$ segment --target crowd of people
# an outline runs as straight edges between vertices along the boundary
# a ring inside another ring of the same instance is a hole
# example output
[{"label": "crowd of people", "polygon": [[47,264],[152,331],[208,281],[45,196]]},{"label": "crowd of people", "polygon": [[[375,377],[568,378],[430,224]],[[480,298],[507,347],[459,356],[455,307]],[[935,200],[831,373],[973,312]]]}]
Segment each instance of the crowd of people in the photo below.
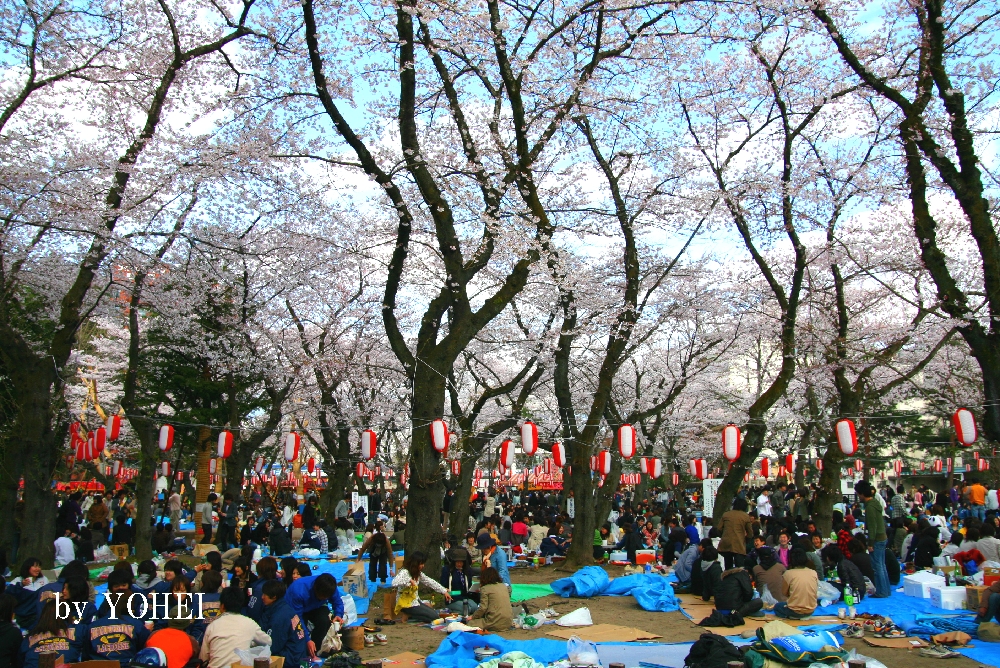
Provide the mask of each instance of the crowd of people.
[{"label": "crowd of people", "polygon": [[[492,631],[507,630],[513,621],[509,555],[524,551],[558,559],[573,541],[575,505],[572,493],[512,490],[474,492],[467,526],[452,526],[453,491],[443,499],[441,573],[425,574],[426,554],[411,551],[398,569],[394,557],[405,545],[405,498],[369,497],[368,508],[351,508],[350,495],[339,501],[328,524],[314,494],[297,508],[290,497],[277,504],[210,494],[200,508],[190,508],[170,495],[154,501],[161,509],[153,537],[153,548],[162,553],[190,551],[193,546],[173,530],[197,509],[205,519],[201,542],[218,545],[192,570],[173,557],[163,564],[118,562],[106,580],[109,592],[142,595],[199,593],[200,607],[190,620],[175,606],[161,620],[120,601],[113,606],[96,596],[85,564],[95,547],[130,538],[136,500],[123,490],[112,496],[69,494],[60,504],[56,554],[62,568],[56,581],[48,582],[38,559],[28,556],[0,596],[0,665],[35,667],[42,652],[57,651],[65,659],[115,659],[125,667],[146,651],[149,662],[173,656],[172,668],[199,661],[216,668],[233,663],[235,648],[262,644],[294,666],[317,654],[332,625],[343,621],[344,605],[332,575],[312,572],[309,564],[288,556],[296,546],[328,553],[345,544],[359,562],[368,557],[368,577],[395,590],[394,615],[426,623],[439,619],[442,607],[464,616],[468,625]],[[850,603],[869,597],[888,597],[904,571],[930,567],[936,557],[950,556],[961,565],[1000,561],[1000,512],[995,491],[972,479],[940,492],[856,484],[854,498],[834,505],[830,529],[818,529],[814,489],[783,483],[741,490],[730,509],[713,521],[700,522],[698,496],[651,489],[644,497],[622,490],[612,498],[610,517],[593,534],[594,559],[602,562],[615,550],[636,564],[638,552],[651,552],[676,575],[678,589],[715,602],[715,623],[730,623],[729,615],[755,616],[766,606],[782,617],[799,620],[812,614],[823,595]],[[1000,618],[1000,586],[994,585],[980,612],[981,619]],[[421,597],[421,589],[435,592],[444,601],[435,606]],[[72,615],[57,615],[56,592]],[[365,642],[385,642],[377,633]],[[0,553],[0,571],[6,568],[5,554]]]}]

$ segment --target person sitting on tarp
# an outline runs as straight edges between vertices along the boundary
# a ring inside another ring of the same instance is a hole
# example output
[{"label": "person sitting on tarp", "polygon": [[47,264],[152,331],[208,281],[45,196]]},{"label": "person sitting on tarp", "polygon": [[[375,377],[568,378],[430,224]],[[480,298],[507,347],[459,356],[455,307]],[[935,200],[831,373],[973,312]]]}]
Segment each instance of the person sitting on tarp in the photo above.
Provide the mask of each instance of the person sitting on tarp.
[{"label": "person sitting on tarp", "polygon": [[817,602],[818,580],[815,570],[810,566],[808,558],[802,548],[791,548],[789,555],[789,567],[783,575],[783,591],[788,602],[780,602],[775,605],[774,612],[776,616],[791,619],[803,619],[809,617],[815,610]]},{"label": "person sitting on tarp", "polygon": [[626,524],[623,528],[624,534],[615,546],[616,550],[626,550],[627,559],[631,564],[636,564],[636,551],[644,549],[643,541],[641,537],[633,528],[632,524]]},{"label": "person sitting on tarp", "polygon": [[466,623],[470,626],[478,627],[488,631],[499,632],[508,631],[512,627],[513,615],[510,599],[510,593],[500,577],[499,573],[493,567],[485,567],[482,571],[480,577],[481,590],[480,595],[481,603]]},{"label": "person sitting on tarp", "polygon": [[[693,568],[698,559],[700,558],[705,547],[712,546],[712,540],[708,538],[704,538],[698,544],[688,545],[677,560],[673,569],[678,581],[677,590],[685,589],[690,590],[694,572]],[[699,568],[699,582],[701,580]]]},{"label": "person sitting on tarp", "polygon": [[854,593],[855,600],[859,601],[863,599],[867,593],[865,580],[861,571],[852,561],[845,559],[843,553],[837,545],[829,544],[820,551],[826,569],[835,568],[839,582],[830,581],[831,584],[843,593],[846,586],[849,585]]},{"label": "person sitting on tarp", "polygon": [[763,601],[758,597],[754,597],[755,591],[749,574],[743,567],[736,567],[722,572],[719,582],[714,587],[715,609],[722,614],[738,613],[742,618],[759,612],[763,606]]},{"label": "person sitting on tarp", "polygon": [[772,548],[765,546],[756,549],[758,563],[752,570],[757,590],[763,595],[765,586],[774,599],[780,602],[786,600],[783,592],[783,578],[786,568],[777,561]]},{"label": "person sitting on tarp", "polygon": [[[465,609],[473,611],[478,607],[479,593],[470,593],[469,589],[473,581],[472,574],[467,568],[467,561],[468,553],[464,548],[457,546],[446,551],[440,582],[451,593],[453,600],[449,607],[454,611],[461,611]],[[469,602],[464,606],[460,603],[464,600]]]},{"label": "person sitting on tarp", "polygon": [[700,594],[705,602],[710,600],[714,595],[721,583],[722,575],[722,567],[718,560],[719,555],[717,549],[713,546],[707,546],[702,552],[699,565],[701,580],[701,589]]},{"label": "person sitting on tarp", "polygon": [[549,533],[543,540],[540,546],[540,552],[542,557],[560,556],[564,556],[569,546],[569,541],[560,535],[557,528],[554,527],[549,529]]}]

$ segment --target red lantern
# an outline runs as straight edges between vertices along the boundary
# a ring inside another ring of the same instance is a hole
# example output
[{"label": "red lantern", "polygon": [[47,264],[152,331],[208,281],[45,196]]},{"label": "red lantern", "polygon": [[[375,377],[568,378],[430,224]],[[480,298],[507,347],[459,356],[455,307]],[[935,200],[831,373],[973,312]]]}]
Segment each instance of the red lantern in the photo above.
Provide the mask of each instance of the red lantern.
[{"label": "red lantern", "polygon": [[218,463],[217,465],[218,460],[215,458],[211,458],[209,461],[209,473],[212,475],[216,475],[218,468]]},{"label": "red lantern", "polygon": [[307,461],[307,470],[309,474],[314,474],[316,471],[316,465],[315,458],[311,457]]},{"label": "red lantern", "polygon": [[552,475],[554,471],[555,467],[552,458],[544,458],[543,465],[544,471],[546,475]]},{"label": "red lantern", "polygon": [[898,459],[893,462],[894,471],[898,478],[901,474],[903,466],[903,462]]},{"label": "red lantern", "polygon": [[749,482],[750,478],[750,472],[748,471],[744,473],[744,478],[743,476],[744,482]]},{"label": "red lantern", "polygon": [[501,443],[500,456],[499,462],[502,467],[509,470],[513,467],[514,459],[514,444],[510,439],[506,439]]},{"label": "red lantern", "polygon": [[922,472],[925,471],[926,467],[926,465],[924,461],[920,462],[920,469]]},{"label": "red lantern", "polygon": [[855,465],[854,468],[859,472],[863,470],[863,462],[860,458],[855,461]]},{"label": "red lantern", "polygon": [[648,458],[642,457],[640,460],[640,471],[644,474],[648,472]]},{"label": "red lantern", "polygon": [[841,452],[846,456],[850,456],[856,453],[857,449],[857,439],[855,426],[852,420],[846,419],[837,420],[835,427],[838,442]]},{"label": "red lantern", "polygon": [[121,460],[114,460],[112,467],[112,475],[116,478],[120,476],[122,472],[123,464]]},{"label": "red lantern", "polygon": [[954,414],[952,419],[959,445],[968,446],[974,443],[977,439],[977,430],[974,415],[966,408],[959,408]]},{"label": "red lantern", "polygon": [[761,476],[765,479],[769,478],[771,473],[770,468],[770,460],[767,458],[763,458],[761,462]]},{"label": "red lantern", "polygon": [[461,460],[457,459],[451,460],[450,467],[452,476],[459,476],[461,473]]},{"label": "red lantern", "polygon": [[161,465],[161,472],[163,476],[169,477],[171,472],[171,467],[170,462],[164,461]]},{"label": "red lantern", "polygon": [[634,427],[629,424],[622,424],[618,430],[618,437],[620,454],[625,459],[630,459],[635,455],[636,449],[636,433]]},{"label": "red lantern", "polygon": [[739,458],[741,453],[741,430],[734,424],[731,423],[722,430],[722,443],[724,456],[728,461],[733,462]]},{"label": "red lantern", "polygon": [[431,422],[430,428],[431,440],[433,449],[439,453],[446,453],[449,440],[449,434],[447,424],[441,419],[436,419]]},{"label": "red lantern", "polygon": [[361,478],[365,477],[366,471],[366,467],[364,463],[360,462],[356,464],[356,477]]},{"label": "red lantern", "polygon": [[369,428],[361,432],[360,442],[361,452],[361,457],[365,460],[370,460],[375,457],[377,448],[377,436],[375,432]]},{"label": "red lantern", "polygon": [[590,469],[596,472],[598,469],[598,459],[597,455],[592,455],[590,458]]},{"label": "red lantern", "polygon": [[943,467],[943,463],[941,459],[936,459],[934,462],[934,470],[937,474],[938,473],[942,472]]},{"label": "red lantern", "polygon": [[815,463],[818,471],[822,471],[823,469],[824,464],[822,459],[817,459]]},{"label": "red lantern", "polygon": [[537,427],[532,421],[525,421],[520,427],[522,453],[528,456],[532,456],[536,453],[538,446],[538,432]]},{"label": "red lantern", "polygon": [[691,459],[690,463],[692,475],[702,480],[706,479],[708,476],[708,472],[706,463],[704,459]]},{"label": "red lantern", "polygon": [[795,455],[791,454],[787,454],[785,459],[785,463],[786,473],[789,474],[794,475],[796,463]]},{"label": "red lantern", "polygon": [[300,436],[297,432],[292,431],[285,437],[284,452],[283,451],[284,457],[287,462],[292,462],[298,459],[301,441]]},{"label": "red lantern", "polygon": [[106,441],[107,431],[105,427],[101,425],[94,433],[94,440],[92,448],[91,459],[98,459],[106,447]]},{"label": "red lantern", "polygon": [[118,414],[108,416],[106,423],[107,435],[108,439],[113,442],[119,438],[121,426],[121,418]]},{"label": "red lantern", "polygon": [[676,487],[677,486],[679,485],[680,479],[679,475],[676,471],[672,473],[671,478],[672,485]]},{"label": "red lantern", "polygon": [[778,477],[786,477],[787,475],[787,470],[786,466],[782,465],[779,465],[778,470],[778,474],[777,472]]},{"label": "red lantern", "polygon": [[565,446],[557,442],[552,445],[552,458],[555,465],[560,468],[564,467],[566,463],[566,457]]},{"label": "red lantern", "polygon": [[174,428],[170,425],[162,425],[159,434],[159,449],[163,452],[167,452],[172,448],[174,437]]},{"label": "red lantern", "polygon": [[175,475],[175,479],[179,481],[182,481],[184,476],[182,471],[177,471]]},{"label": "red lantern", "polygon": [[263,456],[258,456],[255,461],[254,469],[255,473],[259,475],[263,472],[265,465],[265,460]]},{"label": "red lantern", "polygon": [[609,475],[611,468],[611,456],[610,452],[606,450],[601,450],[598,455],[598,467],[597,471],[603,476]]},{"label": "red lantern", "polygon": [[225,459],[232,455],[233,435],[229,430],[224,430],[219,433],[217,448],[217,456]]}]

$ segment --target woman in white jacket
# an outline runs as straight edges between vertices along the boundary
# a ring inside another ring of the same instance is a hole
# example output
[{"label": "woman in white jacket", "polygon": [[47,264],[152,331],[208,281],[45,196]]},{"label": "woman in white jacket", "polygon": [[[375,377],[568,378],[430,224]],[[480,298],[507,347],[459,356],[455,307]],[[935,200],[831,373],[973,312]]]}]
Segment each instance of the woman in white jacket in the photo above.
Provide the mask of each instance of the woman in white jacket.
[{"label": "woman in white jacket", "polygon": [[405,612],[409,619],[424,622],[432,622],[441,617],[434,608],[421,601],[418,594],[419,586],[423,585],[443,595],[447,602],[451,601],[450,593],[438,582],[422,572],[427,557],[421,552],[415,552],[406,557],[403,565],[394,578],[392,583],[396,590],[396,601],[394,611],[397,615]]},{"label": "woman in white jacket", "polygon": [[541,543],[548,534],[548,527],[537,518],[536,518],[534,524],[529,529],[529,533],[526,545],[526,549],[530,552],[539,550]]}]

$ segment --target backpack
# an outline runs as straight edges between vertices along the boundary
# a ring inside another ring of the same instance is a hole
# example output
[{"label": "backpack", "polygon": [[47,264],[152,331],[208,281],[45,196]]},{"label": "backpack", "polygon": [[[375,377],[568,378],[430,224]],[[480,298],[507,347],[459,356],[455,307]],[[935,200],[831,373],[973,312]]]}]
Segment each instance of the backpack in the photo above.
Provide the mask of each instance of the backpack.
[{"label": "backpack", "polygon": [[684,662],[688,668],[726,668],[728,661],[738,661],[743,662],[743,656],[737,647],[724,637],[707,631],[693,644]]}]

